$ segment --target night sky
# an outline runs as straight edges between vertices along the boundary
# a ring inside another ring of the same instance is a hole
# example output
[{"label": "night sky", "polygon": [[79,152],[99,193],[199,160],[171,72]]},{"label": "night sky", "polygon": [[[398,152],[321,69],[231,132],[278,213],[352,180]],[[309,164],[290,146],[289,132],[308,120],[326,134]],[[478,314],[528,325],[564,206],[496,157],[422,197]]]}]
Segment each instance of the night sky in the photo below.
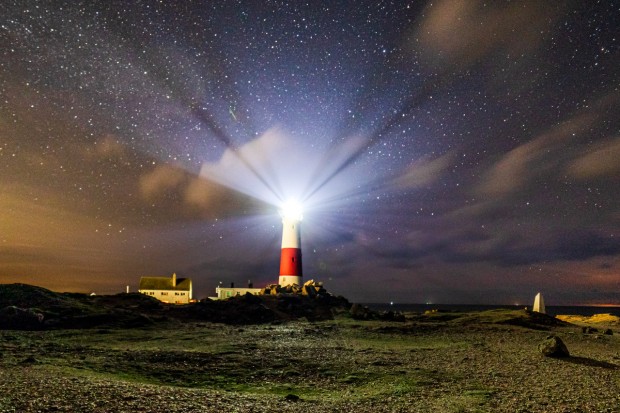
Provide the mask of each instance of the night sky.
[{"label": "night sky", "polygon": [[62,291],[109,293],[136,290],[140,276],[176,274],[193,278],[196,298],[213,295],[217,283],[261,286],[278,281],[281,234],[280,205],[290,197],[303,201],[302,245],[305,279],[322,280],[329,291],[360,302],[517,304],[530,306],[537,291],[542,292],[548,305],[620,304],[620,3],[612,1],[345,1],[335,2],[259,1],[57,1],[3,0],[0,4],[0,283],[24,282]]}]

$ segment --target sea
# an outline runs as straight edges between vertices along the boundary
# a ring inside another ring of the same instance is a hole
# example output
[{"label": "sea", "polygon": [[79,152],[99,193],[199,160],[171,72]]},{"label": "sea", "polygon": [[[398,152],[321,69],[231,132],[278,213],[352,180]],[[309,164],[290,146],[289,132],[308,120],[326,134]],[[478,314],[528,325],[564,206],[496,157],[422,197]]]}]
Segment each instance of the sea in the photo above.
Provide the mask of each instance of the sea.
[{"label": "sea", "polygon": [[[435,310],[447,312],[469,312],[482,311],[496,309],[522,309],[526,306],[504,305],[469,305],[447,304],[412,304],[390,303],[368,303],[362,304],[375,311],[390,311],[421,313],[430,310]],[[620,317],[620,306],[546,306],[546,313],[553,316],[560,315],[572,315],[591,316],[595,314],[611,314]],[[527,308],[531,309],[531,306]]]}]

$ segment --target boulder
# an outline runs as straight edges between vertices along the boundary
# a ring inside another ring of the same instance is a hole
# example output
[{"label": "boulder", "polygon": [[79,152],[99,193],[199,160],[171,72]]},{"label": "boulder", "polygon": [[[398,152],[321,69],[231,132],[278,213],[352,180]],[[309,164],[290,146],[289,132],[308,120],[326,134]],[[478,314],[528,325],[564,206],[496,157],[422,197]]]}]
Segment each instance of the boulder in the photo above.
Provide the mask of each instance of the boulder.
[{"label": "boulder", "polygon": [[383,312],[379,314],[379,319],[385,321],[393,321],[402,322],[406,321],[406,318],[404,314],[400,312],[395,312],[390,310],[390,311]]},{"label": "boulder", "polygon": [[32,330],[37,330],[43,328],[44,315],[36,309],[30,308],[21,308],[14,306],[8,306],[0,309],[0,329]]},{"label": "boulder", "polygon": [[373,318],[374,318],[375,314],[367,307],[356,303],[351,306],[351,307],[349,311],[351,316],[351,317],[357,320],[367,320]]},{"label": "boulder", "polygon": [[612,329],[609,329],[609,328],[605,330],[604,333],[606,335],[613,335],[613,333]]},{"label": "boulder", "polygon": [[544,356],[549,357],[561,358],[562,357],[570,357],[570,354],[566,346],[562,340],[558,337],[554,335],[549,335],[544,341],[539,344],[538,349]]},{"label": "boulder", "polygon": [[317,293],[316,289],[312,286],[308,285],[304,285],[302,289],[302,294],[303,296],[314,297],[318,294]]}]

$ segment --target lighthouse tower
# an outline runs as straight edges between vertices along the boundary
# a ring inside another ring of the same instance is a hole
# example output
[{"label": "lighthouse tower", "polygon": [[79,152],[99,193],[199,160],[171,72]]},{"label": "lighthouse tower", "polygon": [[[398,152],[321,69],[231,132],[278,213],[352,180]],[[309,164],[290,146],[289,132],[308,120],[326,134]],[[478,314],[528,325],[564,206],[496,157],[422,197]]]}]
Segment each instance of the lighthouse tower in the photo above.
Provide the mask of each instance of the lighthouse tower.
[{"label": "lighthouse tower", "polygon": [[285,286],[295,284],[302,285],[302,263],[300,233],[300,225],[302,218],[301,207],[295,203],[287,203],[280,212],[283,225],[281,255],[279,279],[278,285]]}]

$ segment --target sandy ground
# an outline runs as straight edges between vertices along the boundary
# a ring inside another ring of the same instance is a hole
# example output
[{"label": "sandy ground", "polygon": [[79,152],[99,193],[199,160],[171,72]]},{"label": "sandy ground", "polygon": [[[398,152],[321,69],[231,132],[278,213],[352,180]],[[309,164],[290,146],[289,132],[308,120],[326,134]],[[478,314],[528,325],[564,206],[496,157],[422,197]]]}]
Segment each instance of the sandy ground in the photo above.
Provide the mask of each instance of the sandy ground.
[{"label": "sandy ground", "polygon": [[[554,327],[547,331],[501,324],[475,321],[391,322],[366,322],[347,319],[314,323],[299,321],[282,324],[235,327],[208,323],[178,325],[173,331],[158,329],[123,331],[70,330],[58,332],[30,332],[0,331],[0,412],[369,412],[620,412],[620,329],[614,324],[595,324],[599,332],[583,334],[581,326]],[[568,347],[572,357],[559,359],[543,357],[537,346],[550,333],[559,336]],[[613,335],[601,333],[611,327]]]}]

